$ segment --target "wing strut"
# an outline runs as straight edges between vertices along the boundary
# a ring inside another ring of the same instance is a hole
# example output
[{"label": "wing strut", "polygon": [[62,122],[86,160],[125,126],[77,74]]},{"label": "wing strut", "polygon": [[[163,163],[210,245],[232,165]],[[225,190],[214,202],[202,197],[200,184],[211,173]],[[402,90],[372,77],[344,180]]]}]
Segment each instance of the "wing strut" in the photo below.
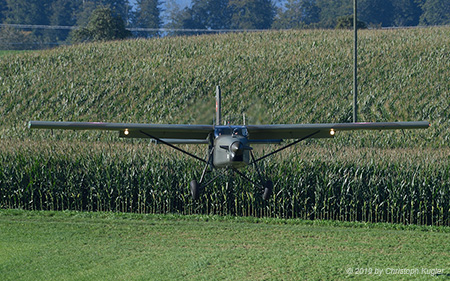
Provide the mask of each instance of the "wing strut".
[{"label": "wing strut", "polygon": [[249,164],[253,164],[270,156],[288,148],[304,140],[312,137],[320,132],[320,130],[317,130],[317,131],[293,142],[281,148],[274,151],[259,158],[255,160],[253,157],[253,161]]},{"label": "wing strut", "polygon": [[141,130],[139,132],[149,137],[150,138],[154,139],[172,148],[190,156],[204,163],[208,163],[207,161],[193,154],[188,152],[161,139],[157,137],[151,135]]}]

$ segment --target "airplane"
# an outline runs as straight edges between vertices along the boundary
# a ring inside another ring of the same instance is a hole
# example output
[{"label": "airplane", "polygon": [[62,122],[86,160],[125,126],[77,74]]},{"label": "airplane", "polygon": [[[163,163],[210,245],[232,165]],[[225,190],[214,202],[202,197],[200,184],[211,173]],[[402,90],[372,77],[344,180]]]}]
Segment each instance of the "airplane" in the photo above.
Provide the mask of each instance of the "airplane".
[{"label": "airplane", "polygon": [[[272,155],[280,152],[307,139],[316,138],[333,138],[338,131],[367,130],[423,129],[427,128],[431,125],[428,121],[390,122],[348,123],[289,124],[247,125],[238,125],[222,124],[221,109],[221,91],[219,86],[216,86],[216,117],[214,125],[175,124],[112,123],[96,122],[29,121],[28,126],[31,129],[95,130],[118,131],[121,138],[150,138],[156,143],[166,145],[200,161],[205,164],[200,180],[193,179],[190,183],[190,192],[193,199],[198,200],[203,189],[218,178],[220,174],[205,182],[207,168],[211,170],[219,169],[223,171],[230,170],[247,180],[260,190],[263,199],[267,200],[272,196],[273,182],[264,178],[257,163],[262,160]],[[295,139],[284,146],[258,158],[254,156],[252,144],[280,144],[287,139]],[[178,144],[203,144],[208,145],[207,156],[205,160],[175,145]],[[242,173],[239,169],[250,165],[254,166],[258,174],[259,182],[255,182]]]}]

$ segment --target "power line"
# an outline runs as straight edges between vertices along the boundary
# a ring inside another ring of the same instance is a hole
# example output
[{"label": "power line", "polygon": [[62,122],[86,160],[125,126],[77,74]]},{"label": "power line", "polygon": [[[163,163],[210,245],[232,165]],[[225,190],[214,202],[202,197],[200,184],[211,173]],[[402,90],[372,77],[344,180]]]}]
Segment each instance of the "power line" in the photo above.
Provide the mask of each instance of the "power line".
[{"label": "power line", "polygon": [[57,30],[73,30],[78,28],[79,27],[71,26],[62,26],[42,25],[36,25],[16,24],[0,24],[0,27],[9,27],[23,29],[38,29]]},{"label": "power line", "polygon": [[[274,29],[189,29],[167,28],[127,28],[127,30],[137,32],[193,32],[217,33],[236,32],[258,32],[272,30]],[[82,27],[76,26],[70,26],[48,25],[39,25],[17,24],[0,24],[0,27],[9,27],[21,29],[35,29],[58,30],[74,30]],[[424,28],[437,27],[450,26],[448,25],[431,25],[427,26],[410,26],[388,27],[382,27],[379,29],[411,29]],[[290,30],[288,29],[275,29],[278,30]]]},{"label": "power line", "polygon": [[[129,31],[138,32],[159,32],[162,36],[166,36],[170,33],[227,33],[234,32],[238,33],[247,32],[259,32],[268,31],[272,29],[188,29],[166,28],[128,28]],[[78,26],[71,26],[49,25],[42,25],[20,24],[0,24],[0,28],[5,27],[15,28],[20,29],[32,29],[55,30],[75,30],[81,28]],[[55,45],[53,46],[62,45],[70,45],[69,43],[59,42],[1,42],[2,45],[8,45],[12,46],[23,45],[27,46],[48,45],[48,46]],[[410,29],[425,28],[436,27],[434,26],[407,26],[405,27],[382,27],[381,29],[387,30],[394,29]],[[282,30],[287,30],[285,29],[279,29]],[[355,94],[357,92],[354,90]]]},{"label": "power line", "polygon": [[[134,32],[164,32],[162,33],[171,32],[203,32],[207,33],[236,32],[251,32],[266,31],[269,29],[188,29],[166,28],[127,28],[127,30]],[[69,26],[47,25],[38,25],[16,24],[0,24],[0,27],[9,27],[23,29],[35,29],[58,30],[72,30],[79,29],[79,26]]]}]

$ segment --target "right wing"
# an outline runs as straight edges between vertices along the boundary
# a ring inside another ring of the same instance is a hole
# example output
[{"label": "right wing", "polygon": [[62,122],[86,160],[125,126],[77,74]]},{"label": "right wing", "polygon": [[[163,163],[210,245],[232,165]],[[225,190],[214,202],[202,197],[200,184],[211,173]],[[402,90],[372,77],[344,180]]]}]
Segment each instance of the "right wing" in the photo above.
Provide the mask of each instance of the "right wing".
[{"label": "right wing", "polygon": [[422,129],[430,127],[430,123],[426,121],[418,121],[416,122],[384,122],[362,123],[329,123],[307,124],[284,124],[262,125],[248,125],[247,128],[249,135],[249,140],[280,139],[291,139],[314,138],[333,138],[336,131],[363,130],[383,130],[406,129]]}]

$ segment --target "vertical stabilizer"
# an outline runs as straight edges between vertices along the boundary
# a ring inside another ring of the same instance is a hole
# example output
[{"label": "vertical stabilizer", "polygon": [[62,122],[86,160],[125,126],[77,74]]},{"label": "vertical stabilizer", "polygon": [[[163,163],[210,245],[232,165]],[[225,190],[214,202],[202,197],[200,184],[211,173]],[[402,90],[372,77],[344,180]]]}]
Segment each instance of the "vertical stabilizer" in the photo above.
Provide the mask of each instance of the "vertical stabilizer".
[{"label": "vertical stabilizer", "polygon": [[216,89],[216,125],[221,125],[222,120],[221,115],[221,93],[220,86],[217,86]]}]

